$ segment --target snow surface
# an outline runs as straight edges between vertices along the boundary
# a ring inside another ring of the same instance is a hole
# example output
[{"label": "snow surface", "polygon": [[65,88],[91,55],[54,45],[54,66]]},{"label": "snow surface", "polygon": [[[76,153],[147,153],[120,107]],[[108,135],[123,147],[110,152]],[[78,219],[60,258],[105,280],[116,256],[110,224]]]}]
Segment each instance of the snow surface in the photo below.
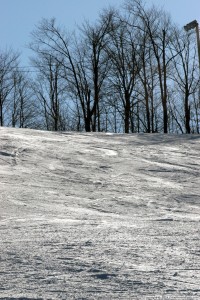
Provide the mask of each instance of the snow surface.
[{"label": "snow surface", "polygon": [[57,133],[20,129],[0,128],[0,299],[155,299],[200,299],[200,135],[175,135],[149,134],[133,135],[94,133]]}]

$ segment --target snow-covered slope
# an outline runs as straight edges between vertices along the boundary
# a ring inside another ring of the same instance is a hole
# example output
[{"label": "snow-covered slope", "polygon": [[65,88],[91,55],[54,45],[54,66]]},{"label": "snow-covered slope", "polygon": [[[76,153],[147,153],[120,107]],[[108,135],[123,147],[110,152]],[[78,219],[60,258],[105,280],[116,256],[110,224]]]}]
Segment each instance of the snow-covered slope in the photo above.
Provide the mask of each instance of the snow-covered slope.
[{"label": "snow-covered slope", "polygon": [[19,129],[0,128],[0,299],[155,299],[200,299],[200,136],[190,135],[132,135],[89,133],[56,133]]}]

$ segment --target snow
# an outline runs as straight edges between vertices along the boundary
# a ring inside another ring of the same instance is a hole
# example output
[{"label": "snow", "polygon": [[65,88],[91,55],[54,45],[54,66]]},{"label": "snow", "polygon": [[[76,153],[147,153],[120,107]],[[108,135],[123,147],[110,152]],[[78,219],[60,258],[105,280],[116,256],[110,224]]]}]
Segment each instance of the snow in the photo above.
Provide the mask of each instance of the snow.
[{"label": "snow", "polygon": [[98,133],[56,133],[23,129],[0,128],[0,299],[152,299],[200,299],[200,135],[186,135],[136,134],[130,135]]}]

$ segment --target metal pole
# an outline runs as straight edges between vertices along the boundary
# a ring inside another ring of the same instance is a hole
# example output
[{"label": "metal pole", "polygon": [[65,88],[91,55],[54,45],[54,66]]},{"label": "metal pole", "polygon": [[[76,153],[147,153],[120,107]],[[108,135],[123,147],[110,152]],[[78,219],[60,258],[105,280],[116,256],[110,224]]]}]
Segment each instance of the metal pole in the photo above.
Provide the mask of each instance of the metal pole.
[{"label": "metal pole", "polygon": [[[197,44],[198,55],[199,63],[199,81],[200,79],[200,41],[199,26],[198,22],[195,20],[185,25],[184,28],[187,32],[191,30],[191,29],[195,29],[196,30]],[[199,103],[200,101],[200,85],[199,87],[199,91],[198,89],[199,95],[198,94],[199,99]],[[197,126],[197,132],[199,131],[198,127],[198,123]]]},{"label": "metal pole", "polygon": [[199,27],[198,22],[195,20],[185,25],[184,28],[186,31],[190,31],[192,29],[196,29],[197,43],[198,54],[199,62],[199,70],[200,68],[200,42]]},{"label": "metal pole", "polygon": [[198,22],[196,25],[196,29],[197,43],[198,52],[199,64],[199,70],[200,68],[200,40],[199,29]]},{"label": "metal pole", "polygon": [[[198,51],[199,65],[199,80],[200,78],[200,39],[199,30],[199,26],[197,22],[196,26],[196,30],[197,42]],[[198,99],[200,103],[200,86],[198,92],[199,93],[198,95]],[[198,131],[198,122],[197,124],[197,133]]]}]

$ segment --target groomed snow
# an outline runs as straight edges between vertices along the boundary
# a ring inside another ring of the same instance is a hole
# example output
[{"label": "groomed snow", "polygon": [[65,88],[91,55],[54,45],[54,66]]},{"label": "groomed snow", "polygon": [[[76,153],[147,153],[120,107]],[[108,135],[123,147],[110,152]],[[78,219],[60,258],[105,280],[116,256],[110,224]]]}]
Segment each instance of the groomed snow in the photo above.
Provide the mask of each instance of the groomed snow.
[{"label": "groomed snow", "polygon": [[200,135],[175,135],[149,134],[133,135],[94,133],[55,133],[21,129],[0,128],[0,299],[88,299],[137,299],[141,300],[146,299],[200,299]]}]

